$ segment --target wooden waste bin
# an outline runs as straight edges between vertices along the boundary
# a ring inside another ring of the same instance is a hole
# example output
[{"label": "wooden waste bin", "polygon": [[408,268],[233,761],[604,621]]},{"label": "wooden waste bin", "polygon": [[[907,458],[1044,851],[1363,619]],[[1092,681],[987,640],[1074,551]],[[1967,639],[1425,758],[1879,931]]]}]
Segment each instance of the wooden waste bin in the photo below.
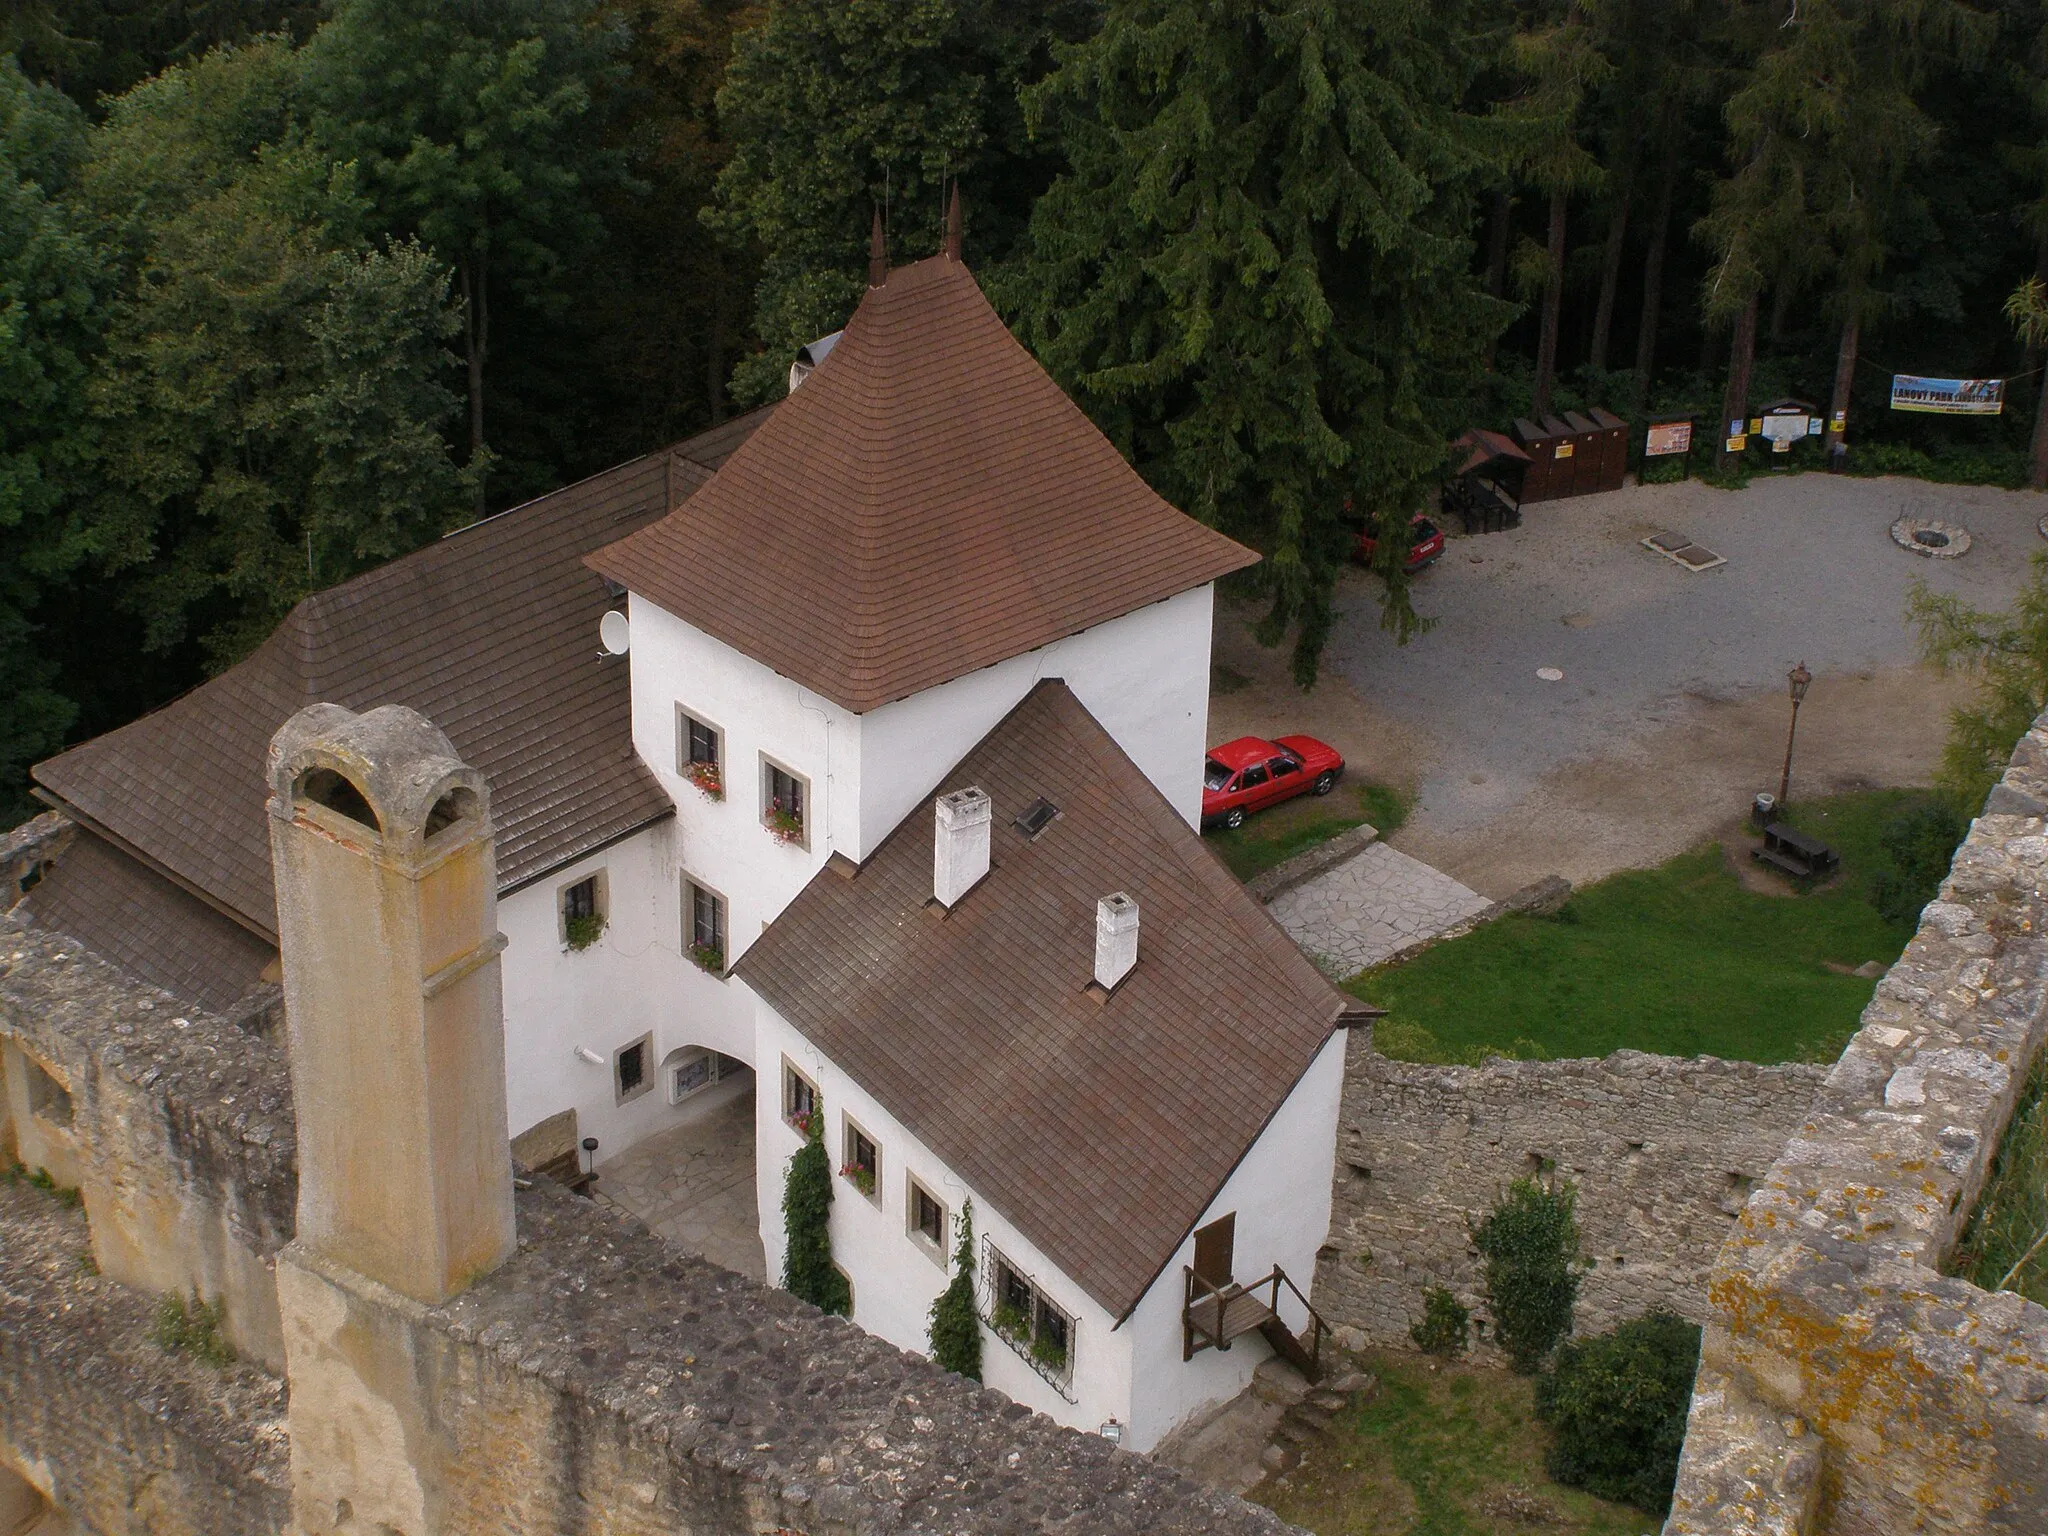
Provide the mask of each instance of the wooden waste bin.
[{"label": "wooden waste bin", "polygon": [[1524,504],[1563,498],[1575,494],[1576,448],[1573,434],[1568,424],[1553,416],[1546,416],[1539,423],[1520,417],[1513,424],[1516,439],[1530,456],[1531,462],[1525,474],[1520,500]]}]

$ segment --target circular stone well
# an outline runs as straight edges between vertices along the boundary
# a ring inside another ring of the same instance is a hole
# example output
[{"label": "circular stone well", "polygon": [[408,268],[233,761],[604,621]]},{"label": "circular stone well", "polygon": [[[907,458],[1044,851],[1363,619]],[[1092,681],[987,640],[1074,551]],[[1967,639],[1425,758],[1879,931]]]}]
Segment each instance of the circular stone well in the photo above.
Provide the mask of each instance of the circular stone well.
[{"label": "circular stone well", "polygon": [[1901,515],[1890,527],[1890,537],[1899,547],[1913,553],[1934,559],[1955,559],[1967,552],[1972,542],[1970,532],[1961,526],[1936,519]]}]

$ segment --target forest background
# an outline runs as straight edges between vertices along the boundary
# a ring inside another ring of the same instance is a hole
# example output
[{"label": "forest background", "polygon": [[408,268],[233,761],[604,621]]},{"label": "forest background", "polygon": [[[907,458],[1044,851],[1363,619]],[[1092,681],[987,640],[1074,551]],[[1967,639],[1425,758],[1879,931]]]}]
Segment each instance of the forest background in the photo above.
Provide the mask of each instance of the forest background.
[{"label": "forest background", "polygon": [[[1313,680],[1339,572],[1365,520],[1395,533],[1425,504],[1462,429],[1582,405],[1696,417],[1700,471],[1731,482],[1749,471],[1714,426],[1782,396],[1845,413],[1849,469],[2017,485],[2048,483],[2048,2],[2035,0],[471,0],[0,0],[0,811],[25,814],[28,764],[157,706],[243,656],[304,596],[484,516],[775,398],[795,347],[842,325],[862,290],[875,210],[898,262],[936,251],[954,186],[966,204],[966,256],[1003,316],[1164,496],[1267,553],[1248,580],[1269,604],[1264,639],[1292,644],[1297,679]],[[2009,379],[2000,417],[1907,417],[1886,409],[1891,373]],[[1394,537],[1379,539],[1389,627],[1414,629]]]}]

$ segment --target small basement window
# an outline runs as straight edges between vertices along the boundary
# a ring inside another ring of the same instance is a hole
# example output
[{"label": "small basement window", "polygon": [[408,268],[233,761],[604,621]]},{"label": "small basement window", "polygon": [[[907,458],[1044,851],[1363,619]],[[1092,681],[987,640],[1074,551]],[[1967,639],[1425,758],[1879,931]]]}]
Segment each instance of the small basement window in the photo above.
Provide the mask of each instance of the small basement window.
[{"label": "small basement window", "polygon": [[873,1139],[849,1117],[844,1123],[844,1159],[839,1173],[871,1200],[877,1199],[879,1186],[879,1149]]},{"label": "small basement window", "polygon": [[678,771],[701,791],[714,800],[723,798],[723,731],[677,705],[677,747]]},{"label": "small basement window", "polygon": [[814,1083],[785,1059],[783,1066],[783,1119],[801,1135],[808,1136],[817,1111],[818,1091]]},{"label": "small basement window", "polygon": [[762,813],[764,825],[780,842],[807,847],[808,782],[764,757],[762,767]]},{"label": "small basement window", "polygon": [[567,886],[561,891],[562,938],[566,948],[573,952],[589,948],[603,934],[606,923],[602,873],[592,875]]},{"label": "small basement window", "polygon": [[652,1046],[651,1033],[617,1050],[614,1055],[615,1090],[617,1103],[622,1104],[639,1097],[650,1089],[652,1084],[649,1068]]},{"label": "small basement window", "polygon": [[914,1242],[924,1249],[942,1265],[946,1262],[947,1212],[945,1205],[934,1196],[915,1177],[908,1180],[908,1231]]},{"label": "small basement window", "polygon": [[1075,1318],[1051,1300],[1035,1282],[990,1244],[984,1244],[984,1266],[990,1277],[988,1322],[992,1330],[1043,1377],[1066,1395],[1072,1376],[1076,1328]]},{"label": "small basement window", "polygon": [[687,953],[699,967],[714,975],[724,976],[727,954],[727,904],[723,896],[693,880],[686,880],[684,886]]},{"label": "small basement window", "polygon": [[668,1099],[671,1104],[678,1104],[690,1097],[711,1087],[721,1080],[723,1059],[718,1053],[706,1050],[695,1050],[671,1057],[668,1071]]}]

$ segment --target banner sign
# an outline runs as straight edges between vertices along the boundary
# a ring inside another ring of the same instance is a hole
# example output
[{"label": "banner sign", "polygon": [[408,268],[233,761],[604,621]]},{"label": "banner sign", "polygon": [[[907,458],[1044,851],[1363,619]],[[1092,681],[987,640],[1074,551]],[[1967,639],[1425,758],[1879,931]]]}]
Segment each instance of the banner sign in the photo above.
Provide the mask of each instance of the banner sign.
[{"label": "banner sign", "polygon": [[1931,413],[1993,415],[2002,414],[2004,379],[1944,379],[1905,375],[1893,375],[1890,404],[1893,410]]},{"label": "banner sign", "polygon": [[1690,449],[1693,423],[1689,420],[1665,423],[1652,423],[1647,430],[1644,452],[1646,457],[1688,453]]}]

